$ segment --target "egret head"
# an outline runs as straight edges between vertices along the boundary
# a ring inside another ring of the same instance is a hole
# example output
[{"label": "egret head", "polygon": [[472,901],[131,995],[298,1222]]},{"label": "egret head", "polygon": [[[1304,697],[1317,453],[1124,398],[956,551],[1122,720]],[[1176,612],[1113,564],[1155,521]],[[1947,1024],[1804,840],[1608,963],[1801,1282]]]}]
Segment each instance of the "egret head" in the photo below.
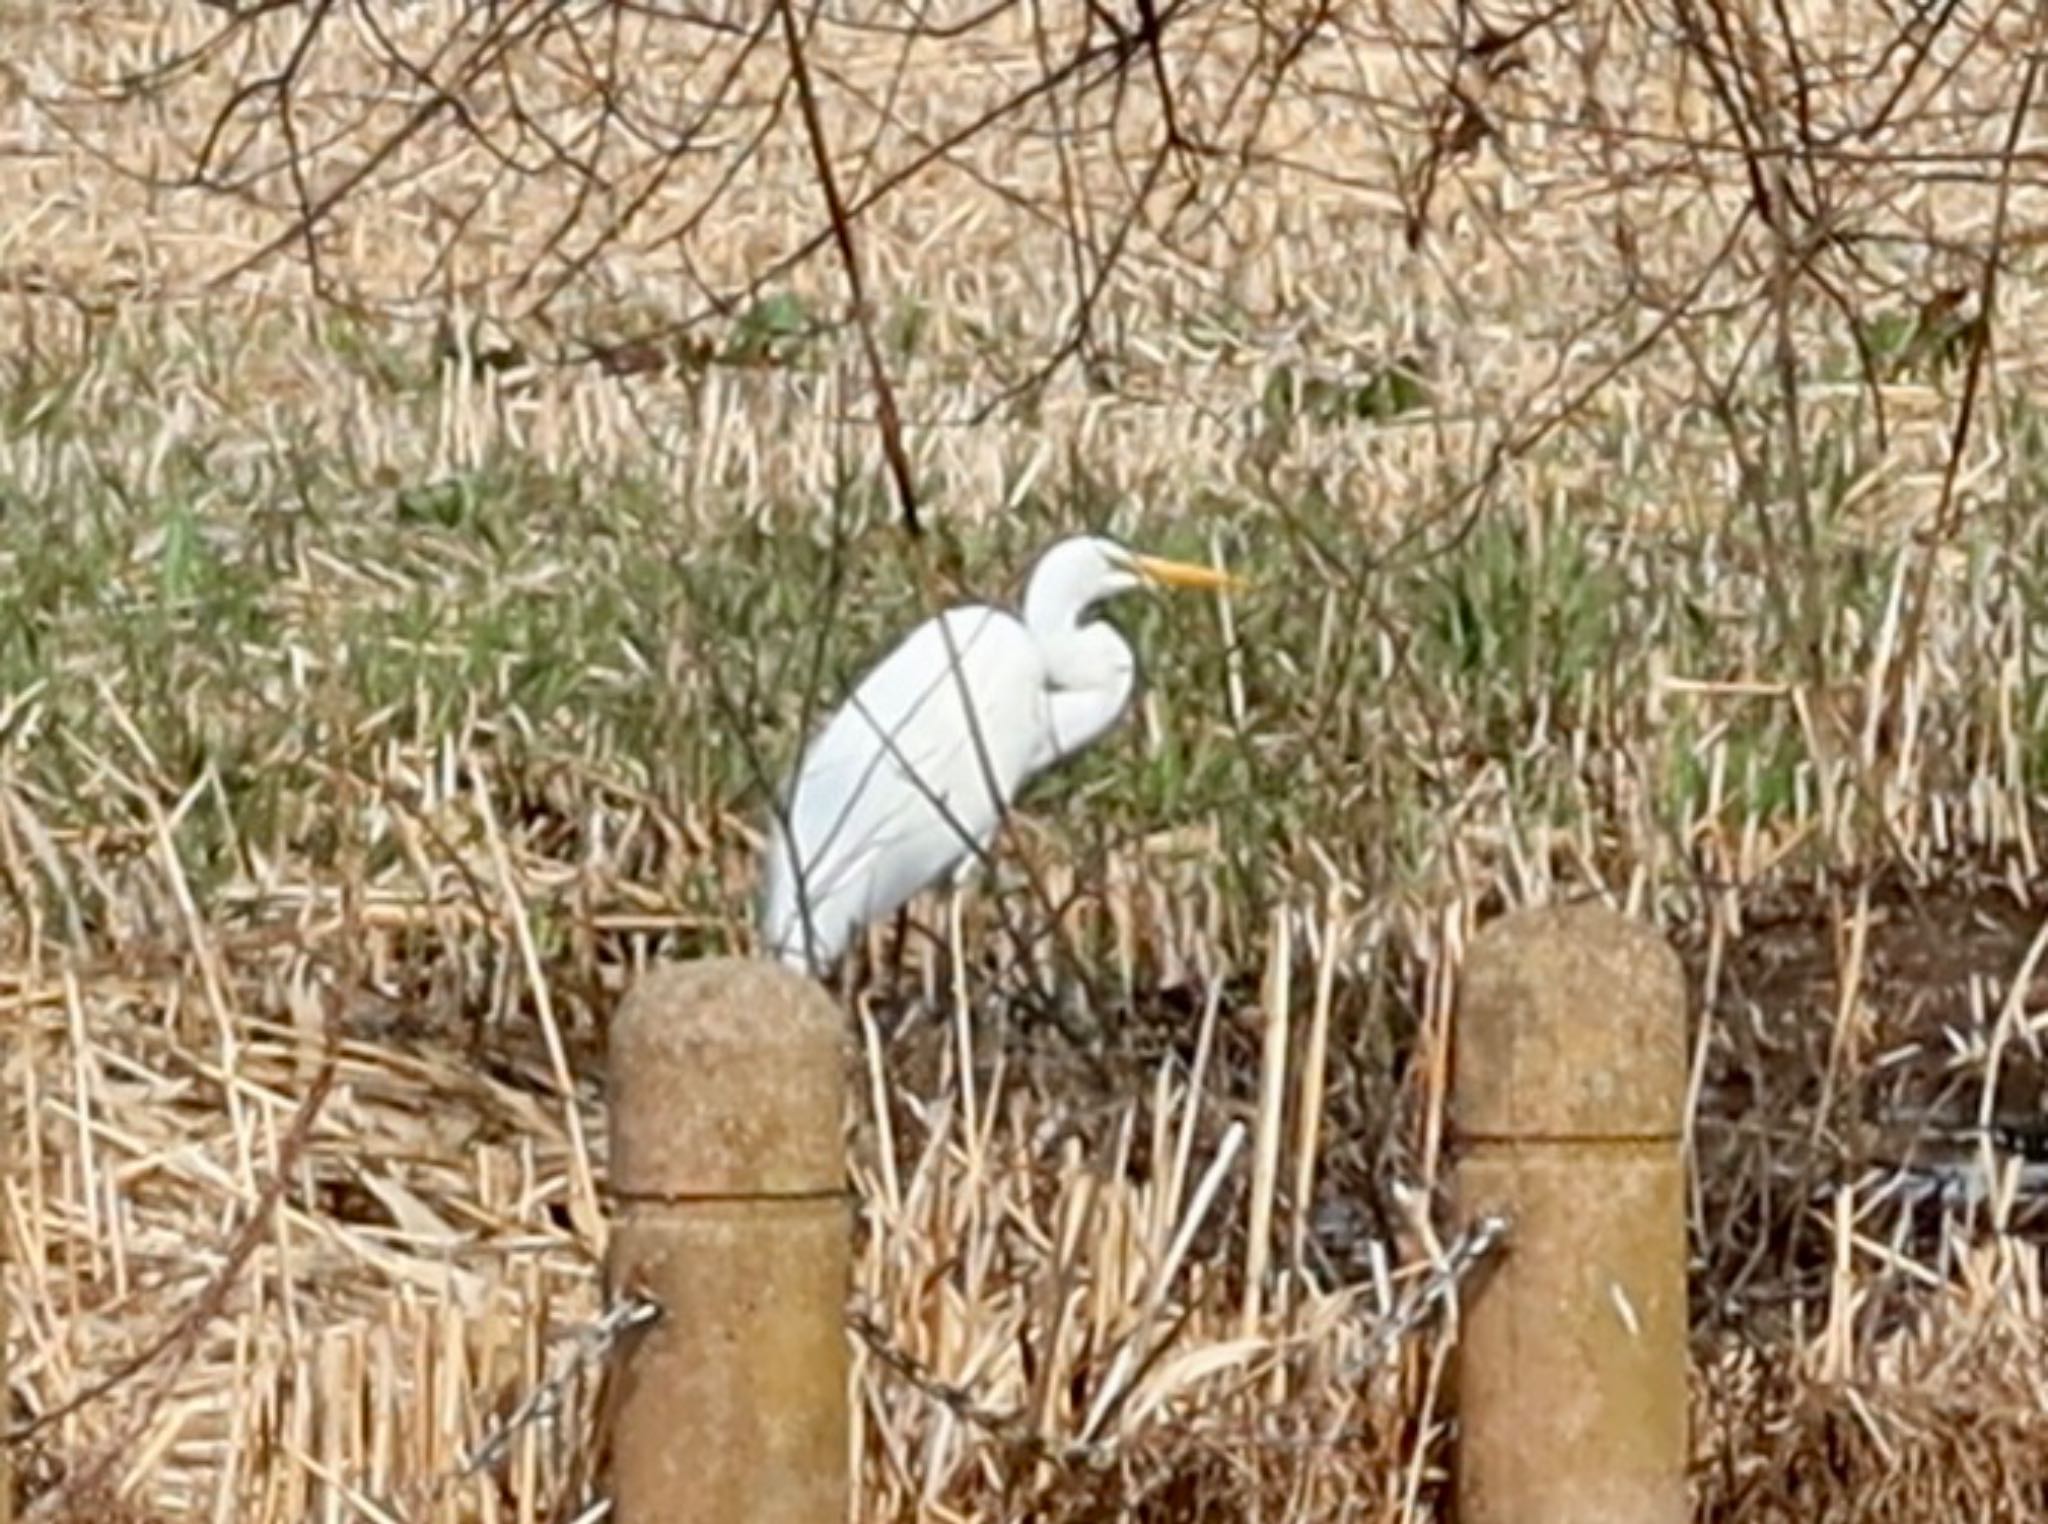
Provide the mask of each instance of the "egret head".
[{"label": "egret head", "polygon": [[1142,587],[1216,589],[1240,587],[1238,580],[1214,568],[1140,554],[1104,536],[1081,536],[1060,541],[1043,554],[1033,571],[1025,601],[1027,622],[1034,625],[1074,621],[1091,605],[1106,598]]}]

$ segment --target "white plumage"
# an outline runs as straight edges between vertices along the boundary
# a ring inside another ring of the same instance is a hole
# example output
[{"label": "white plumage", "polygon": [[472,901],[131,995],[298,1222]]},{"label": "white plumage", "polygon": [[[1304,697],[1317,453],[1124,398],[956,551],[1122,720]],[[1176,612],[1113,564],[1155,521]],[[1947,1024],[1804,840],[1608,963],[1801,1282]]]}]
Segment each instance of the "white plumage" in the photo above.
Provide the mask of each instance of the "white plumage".
[{"label": "white plumage", "polygon": [[1116,722],[1130,701],[1136,678],[1136,657],[1111,626],[1087,619],[1094,604],[1142,584],[1219,588],[1230,580],[1213,569],[1141,556],[1105,538],[1083,537],[1058,542],[1039,559],[1028,584],[1021,617],[984,604],[957,607],[917,627],[868,674],[810,744],[785,790],[771,830],[762,913],[765,950],[796,969],[817,971],[834,962],[864,927],[893,913],[919,891],[982,857],[1018,791],[1037,773],[1088,746]]}]

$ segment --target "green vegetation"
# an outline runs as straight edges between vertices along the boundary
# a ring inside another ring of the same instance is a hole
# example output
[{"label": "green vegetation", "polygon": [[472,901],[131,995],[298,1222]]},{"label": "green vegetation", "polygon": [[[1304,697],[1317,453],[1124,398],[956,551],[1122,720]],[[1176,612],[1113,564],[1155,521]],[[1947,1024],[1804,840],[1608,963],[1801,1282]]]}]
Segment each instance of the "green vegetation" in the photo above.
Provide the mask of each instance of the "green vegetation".
[{"label": "green vegetation", "polygon": [[[1492,775],[1511,791],[1519,830],[1555,824],[1601,840],[1641,829],[1635,810],[1663,823],[1676,866],[1699,827],[1789,833],[1816,796],[1811,774],[1836,764],[1786,695],[1719,699],[1658,691],[1662,678],[1780,687],[1803,680],[1796,641],[1768,597],[1772,551],[1736,517],[1704,536],[1638,512],[1682,485],[1650,477],[1619,490],[1492,505],[1431,538],[1390,549],[1361,531],[1357,507],[1309,494],[1281,505],[1228,492],[1134,519],[1088,482],[1033,490],[1008,515],[954,520],[939,482],[928,545],[905,542],[876,483],[845,482],[830,499],[681,504],[652,474],[549,469],[502,443],[471,467],[418,476],[305,444],[261,456],[201,433],[145,456],[117,414],[81,412],[78,377],[17,368],[6,389],[21,445],[45,445],[62,464],[8,481],[0,550],[15,590],[0,621],[0,685],[18,698],[12,764],[50,796],[87,810],[115,771],[149,778],[172,799],[201,779],[218,780],[225,812],[189,812],[180,829],[216,833],[203,872],[238,872],[227,843],[250,833],[295,860],[340,847],[320,781],[338,764],[374,780],[398,749],[426,754],[453,734],[509,771],[582,769],[728,825],[755,817],[800,733],[945,588],[1009,598],[1040,544],[1090,522],[1160,550],[1204,556],[1215,543],[1254,584],[1232,607],[1233,647],[1212,603],[1178,599],[1121,605],[1110,613],[1137,636],[1161,729],[1149,743],[1136,725],[1033,792],[1032,813],[1055,822],[1073,797],[1112,842],[1172,823],[1214,823],[1230,862],[1262,864],[1263,895],[1314,871],[1308,852],[1385,888],[1440,870],[1441,829]],[[1965,525],[1959,547],[1990,604],[1982,621],[2010,647],[1997,659],[1938,610],[1929,652],[2013,687],[1994,705],[1979,685],[1928,684],[1920,695],[1919,763],[1938,787],[1960,787],[2016,747],[2029,784],[2048,769],[2048,690],[2023,634],[2048,620],[2038,527],[2014,541],[1992,522]],[[1816,595],[1835,611],[1827,680],[1854,689],[1868,680],[1900,561],[1831,514]],[[391,358],[349,329],[329,336],[333,356],[428,427],[452,372],[393,390]],[[192,352],[138,353],[123,344],[86,362],[91,375],[207,368]],[[691,876],[689,911],[717,916],[744,887],[728,875]],[[795,307],[766,302],[740,322],[743,334],[790,333]],[[1651,795],[1625,803],[1613,791],[1617,764]],[[1822,452],[1822,495],[1840,498],[1833,452]],[[1859,795],[1848,839],[1881,823]]]}]

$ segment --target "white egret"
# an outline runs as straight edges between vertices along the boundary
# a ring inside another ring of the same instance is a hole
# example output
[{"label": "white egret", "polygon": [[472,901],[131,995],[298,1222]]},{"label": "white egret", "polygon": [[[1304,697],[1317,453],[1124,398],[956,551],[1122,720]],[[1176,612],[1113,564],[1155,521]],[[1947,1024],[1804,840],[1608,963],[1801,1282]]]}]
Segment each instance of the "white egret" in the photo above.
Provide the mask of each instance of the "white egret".
[{"label": "white egret", "polygon": [[1218,589],[1234,582],[1215,569],[1140,555],[1104,537],[1078,537],[1053,544],[1032,569],[1020,617],[986,604],[958,606],[918,626],[864,678],[809,745],[781,797],[781,810],[771,826],[760,929],[767,952],[800,971],[817,971],[836,961],[861,929],[893,913],[921,890],[980,861],[1012,802],[1029,778],[1090,745],[1120,718],[1135,691],[1137,666],[1131,646],[1112,626],[1087,617],[1099,601],[1143,585]]}]

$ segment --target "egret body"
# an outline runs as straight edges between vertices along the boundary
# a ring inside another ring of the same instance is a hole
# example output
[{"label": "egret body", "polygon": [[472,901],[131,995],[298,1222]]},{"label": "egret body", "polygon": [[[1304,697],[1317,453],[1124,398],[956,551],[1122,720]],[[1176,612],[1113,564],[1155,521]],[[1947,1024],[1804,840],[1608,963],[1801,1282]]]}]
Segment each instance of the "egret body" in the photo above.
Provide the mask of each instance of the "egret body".
[{"label": "egret body", "polygon": [[1101,600],[1146,585],[1216,589],[1231,581],[1214,569],[1139,555],[1106,538],[1082,537],[1057,542],[1040,558],[1028,582],[1021,617],[990,605],[957,606],[917,627],[865,677],[805,750],[772,822],[761,921],[765,950],[800,971],[819,971],[836,960],[862,928],[893,913],[916,893],[984,855],[1017,792],[1036,774],[1089,746],[1119,719],[1131,700],[1137,676],[1136,656],[1120,632],[1088,615]]}]

